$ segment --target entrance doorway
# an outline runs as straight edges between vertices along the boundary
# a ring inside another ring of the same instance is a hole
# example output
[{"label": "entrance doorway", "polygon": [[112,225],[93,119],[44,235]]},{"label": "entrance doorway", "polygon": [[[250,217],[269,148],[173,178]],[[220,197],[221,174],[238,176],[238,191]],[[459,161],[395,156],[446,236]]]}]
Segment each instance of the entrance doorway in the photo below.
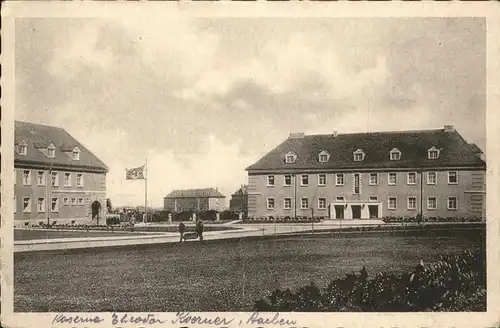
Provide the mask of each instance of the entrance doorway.
[{"label": "entrance doorway", "polygon": [[335,212],[335,219],[344,219],[344,205],[336,205],[334,206]]},{"label": "entrance doorway", "polygon": [[378,205],[368,205],[369,213],[369,219],[378,218]]},{"label": "entrance doorway", "polygon": [[352,218],[355,219],[361,219],[361,205],[351,205],[352,213]]}]

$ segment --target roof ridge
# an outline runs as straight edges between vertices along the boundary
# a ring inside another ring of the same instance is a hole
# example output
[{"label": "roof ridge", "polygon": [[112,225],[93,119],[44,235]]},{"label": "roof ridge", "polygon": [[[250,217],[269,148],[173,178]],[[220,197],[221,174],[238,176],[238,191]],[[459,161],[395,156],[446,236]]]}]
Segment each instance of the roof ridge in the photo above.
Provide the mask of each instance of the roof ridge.
[{"label": "roof ridge", "polygon": [[65,130],[61,127],[52,125],[37,123],[29,122],[27,121],[23,121],[15,120],[15,123],[18,123],[32,125],[44,127],[51,128],[59,129],[61,130]]},{"label": "roof ridge", "polygon": [[[338,133],[337,137],[338,136],[343,135],[359,135],[378,134],[382,134],[403,133],[416,133],[429,132],[433,132],[444,131],[444,129],[442,128],[436,128],[434,129],[425,129],[403,130],[396,130],[382,131],[360,132],[354,132]],[[303,137],[326,136],[331,136],[332,134],[325,133],[323,134],[308,134]]]}]

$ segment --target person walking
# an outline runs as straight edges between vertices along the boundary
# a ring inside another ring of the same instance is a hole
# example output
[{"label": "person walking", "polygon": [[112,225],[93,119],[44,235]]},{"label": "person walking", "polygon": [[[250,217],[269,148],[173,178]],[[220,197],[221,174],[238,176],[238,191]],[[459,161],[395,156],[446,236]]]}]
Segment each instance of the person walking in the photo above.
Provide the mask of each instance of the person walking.
[{"label": "person walking", "polygon": [[183,238],[185,242],[185,238],[184,236],[185,230],[186,228],[184,223],[182,222],[180,222],[179,226],[178,230],[179,228],[180,238],[180,242],[184,241],[183,240]]},{"label": "person walking", "polygon": [[197,220],[196,224],[195,229],[197,236],[201,242],[203,239],[203,222],[201,220]]}]

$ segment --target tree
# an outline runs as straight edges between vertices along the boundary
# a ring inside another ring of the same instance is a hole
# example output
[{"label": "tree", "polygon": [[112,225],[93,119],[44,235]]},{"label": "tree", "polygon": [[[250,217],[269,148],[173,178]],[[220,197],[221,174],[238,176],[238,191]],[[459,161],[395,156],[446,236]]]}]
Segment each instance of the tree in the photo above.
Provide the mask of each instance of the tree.
[{"label": "tree", "polygon": [[112,205],[111,200],[112,199],[108,198],[106,200],[106,205],[108,212],[111,212],[112,210]]}]

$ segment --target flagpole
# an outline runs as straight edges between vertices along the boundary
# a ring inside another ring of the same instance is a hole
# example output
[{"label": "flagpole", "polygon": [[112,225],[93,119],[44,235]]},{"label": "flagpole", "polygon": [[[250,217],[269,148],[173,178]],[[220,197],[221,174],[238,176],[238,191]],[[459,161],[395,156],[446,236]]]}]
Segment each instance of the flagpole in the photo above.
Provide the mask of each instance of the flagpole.
[{"label": "flagpole", "polygon": [[146,157],[145,172],[145,177],[144,175],[145,181],[145,212],[144,223],[148,222],[147,221],[147,159]]}]

